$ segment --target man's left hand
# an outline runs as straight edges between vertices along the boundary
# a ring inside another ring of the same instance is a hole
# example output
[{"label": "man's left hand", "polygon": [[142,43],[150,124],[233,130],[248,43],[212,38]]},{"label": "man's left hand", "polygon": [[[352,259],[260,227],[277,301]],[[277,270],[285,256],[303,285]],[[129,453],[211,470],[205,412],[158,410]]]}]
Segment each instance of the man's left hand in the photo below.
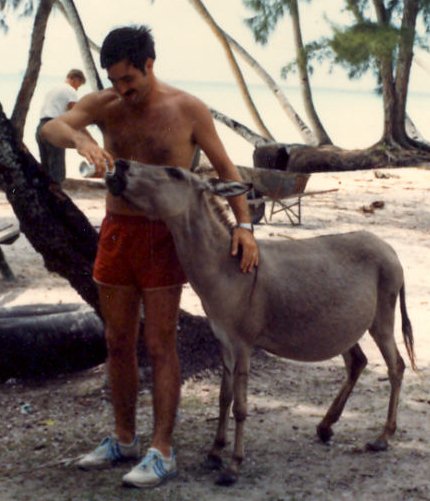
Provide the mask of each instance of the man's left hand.
[{"label": "man's left hand", "polygon": [[244,228],[236,227],[233,231],[231,249],[231,256],[237,256],[240,248],[242,249],[242,255],[240,265],[241,271],[245,273],[253,271],[254,267],[258,266],[259,260],[259,252],[258,247],[252,232]]}]

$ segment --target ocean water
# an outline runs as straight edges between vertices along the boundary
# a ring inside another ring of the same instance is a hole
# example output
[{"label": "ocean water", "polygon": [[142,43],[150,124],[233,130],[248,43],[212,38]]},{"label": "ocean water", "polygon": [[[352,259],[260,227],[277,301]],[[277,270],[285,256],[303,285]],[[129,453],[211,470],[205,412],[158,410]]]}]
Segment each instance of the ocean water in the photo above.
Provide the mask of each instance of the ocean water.
[{"label": "ocean water", "polygon": [[[382,131],[382,99],[371,90],[359,90],[315,88],[313,94],[316,109],[325,128],[335,145],[347,148],[362,148],[370,146],[379,139]],[[195,95],[201,99],[208,105],[244,124],[253,130],[257,130],[244,104],[238,89],[234,83],[204,82],[179,82],[171,81],[170,83]],[[281,110],[277,100],[264,84],[250,86],[252,96],[266,125],[276,140],[285,143],[303,143],[301,136],[286,114]],[[24,141],[35,157],[39,157],[38,150],[34,135],[39,118],[39,112],[44,95],[50,87],[61,81],[61,77],[42,76],[35,91],[25,127]],[[217,129],[229,155],[237,165],[252,165],[253,146],[221,123],[216,122]],[[408,113],[423,136],[430,140],[430,115],[429,111],[430,93],[410,92],[408,99]],[[12,112],[21,79],[20,75],[0,75],[0,100],[7,115]],[[288,99],[302,119],[307,122],[299,89],[284,87],[284,91]],[[82,159],[74,150],[67,150],[67,176],[72,177],[80,177],[78,168]],[[90,131],[99,142],[101,137],[96,127],[90,127]],[[87,85],[78,92],[81,96],[90,91]]]}]

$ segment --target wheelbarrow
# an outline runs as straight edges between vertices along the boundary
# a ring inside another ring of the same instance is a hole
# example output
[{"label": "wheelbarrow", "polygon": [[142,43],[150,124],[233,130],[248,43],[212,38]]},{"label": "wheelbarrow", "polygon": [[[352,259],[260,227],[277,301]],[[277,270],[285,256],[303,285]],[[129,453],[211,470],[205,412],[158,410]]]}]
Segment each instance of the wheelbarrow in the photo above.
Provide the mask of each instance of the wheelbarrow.
[{"label": "wheelbarrow", "polygon": [[[306,186],[311,174],[293,173],[277,170],[271,170],[254,167],[237,166],[243,180],[252,183],[253,188],[248,194],[247,198],[253,224],[257,224],[264,218],[266,222],[271,220],[276,213],[283,212],[288,218],[292,225],[300,225],[302,218],[302,211],[301,202],[303,197],[335,191],[338,189],[305,192]],[[267,201],[270,205],[270,212],[267,220],[265,213]]]}]

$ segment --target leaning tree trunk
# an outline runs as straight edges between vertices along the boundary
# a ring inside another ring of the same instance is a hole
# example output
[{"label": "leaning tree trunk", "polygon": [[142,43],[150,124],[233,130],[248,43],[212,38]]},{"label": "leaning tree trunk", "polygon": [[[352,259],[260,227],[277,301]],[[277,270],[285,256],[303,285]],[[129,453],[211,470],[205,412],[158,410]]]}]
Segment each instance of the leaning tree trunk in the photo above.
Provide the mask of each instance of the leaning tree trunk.
[{"label": "leaning tree trunk", "polygon": [[90,50],[90,43],[85,32],[83,24],[73,0],[55,0],[60,7],[61,10],[74,31],[77,39],[81,55],[85,68],[86,74],[91,86],[94,91],[103,89],[103,85]]},{"label": "leaning tree trunk", "polygon": [[408,136],[406,106],[410,74],[412,64],[416,22],[419,9],[419,0],[405,0],[403,14],[401,29],[400,40],[395,79],[395,91],[397,103],[397,116],[395,122],[398,128],[398,133],[400,137],[404,137],[406,142],[410,142],[412,147],[416,147],[428,148],[428,146],[415,140],[414,138]]},{"label": "leaning tree trunk", "polygon": [[296,127],[307,145],[316,146],[318,141],[314,134],[298,114],[293,107],[280,87],[275,81],[253,57],[232,37],[224,31],[222,30],[224,36],[232,48],[242,57],[267,85],[277,99],[281,106],[281,107]]},{"label": "leaning tree trunk", "polygon": [[426,147],[430,149],[430,142],[425,138],[423,136],[419,130],[417,128],[411,118],[407,113],[405,119],[405,124],[407,135],[417,143],[422,144]]},{"label": "leaning tree trunk", "polygon": [[237,82],[248,109],[257,127],[262,135],[266,138],[274,140],[272,135],[265,125],[253,101],[243,75],[234,55],[228,41],[224,35],[222,30],[214,20],[201,0],[189,0],[192,5],[208,24],[221,43],[225,51],[227,58]]},{"label": "leaning tree trunk", "polygon": [[[72,200],[51,181],[34,158],[22,144],[11,123],[7,118],[0,103],[0,181],[20,223],[20,228],[36,251],[42,255],[47,269],[60,275],[68,280],[70,284],[95,311],[99,312],[98,294],[92,278],[92,270],[97,246],[98,234],[85,216],[75,205]],[[191,315],[181,311],[179,322],[180,331],[179,340],[179,353],[183,377],[189,377],[205,369],[217,367],[220,361],[218,344],[211,332],[206,318]],[[0,372],[2,378],[14,377],[14,371],[21,376],[46,373],[46,367],[35,366],[35,359],[43,361],[44,357],[36,357],[35,350],[40,350],[51,355],[48,359],[53,360],[57,356],[68,356],[68,351],[64,349],[57,337],[53,347],[49,345],[49,336],[41,335],[37,342],[27,346],[25,342],[16,344],[13,332],[8,340],[0,339],[0,367],[12,367],[8,373]],[[81,351],[96,350],[100,355],[95,356],[91,363],[102,363],[105,351],[100,348],[100,329],[95,327],[83,333]],[[6,342],[9,347],[15,343],[17,364],[21,360],[30,360],[33,365],[19,369],[10,363],[15,351],[1,350]],[[73,370],[83,369],[82,360],[67,361]],[[140,365],[147,365],[144,351],[140,352]],[[68,365],[59,363],[58,368]],[[64,339],[65,344],[71,340]]]},{"label": "leaning tree trunk", "polygon": [[398,105],[399,119],[403,117],[402,122],[404,125],[406,112],[406,103],[410,73],[413,56],[413,51],[415,36],[415,28],[419,5],[418,0],[405,0],[403,14],[400,37],[399,50],[397,61],[395,80],[395,86]]},{"label": "leaning tree trunk", "polygon": [[255,147],[271,143],[271,142],[256,133],[243,124],[227,116],[221,112],[212,108],[209,108],[211,113],[214,118],[228,127],[233,131],[238,134]]},{"label": "leaning tree trunk", "polygon": [[311,123],[319,145],[329,145],[333,143],[324,128],[314,107],[307,66],[307,57],[304,50],[300,24],[299,10],[297,0],[292,0],[290,8],[297,56],[297,65],[300,78],[300,87],[302,92],[305,109]]},{"label": "leaning tree trunk", "polygon": [[379,66],[382,83],[383,107],[384,123],[381,141],[382,142],[392,146],[405,146],[406,141],[406,134],[400,134],[400,125],[396,123],[396,120],[398,115],[397,106],[397,102],[394,83],[392,73],[392,66],[391,59],[380,60]]},{"label": "leaning tree trunk", "polygon": [[[398,115],[397,108],[397,103],[393,73],[393,56],[391,51],[387,50],[378,60],[379,69],[382,85],[384,125],[381,142],[390,146],[401,147],[407,143],[406,134],[400,137],[398,125],[396,119]],[[375,10],[378,23],[381,27],[387,26],[389,23],[388,14],[384,4],[383,0],[373,0]]]},{"label": "leaning tree trunk", "polygon": [[46,268],[50,271],[58,273],[69,281],[86,302],[98,311],[98,301],[96,288],[91,279],[92,265],[96,252],[97,244],[97,233],[82,212],[79,211],[68,196],[53,184],[32,155],[22,147],[21,143],[0,105],[0,170],[6,195],[20,223],[21,230],[26,236],[37,252],[43,255]]},{"label": "leaning tree trunk", "polygon": [[16,101],[12,115],[11,120],[17,132],[19,141],[23,137],[26,119],[30,105],[36,86],[41,66],[41,60],[47,24],[52,7],[55,0],[40,0],[34,21],[27,68]]}]

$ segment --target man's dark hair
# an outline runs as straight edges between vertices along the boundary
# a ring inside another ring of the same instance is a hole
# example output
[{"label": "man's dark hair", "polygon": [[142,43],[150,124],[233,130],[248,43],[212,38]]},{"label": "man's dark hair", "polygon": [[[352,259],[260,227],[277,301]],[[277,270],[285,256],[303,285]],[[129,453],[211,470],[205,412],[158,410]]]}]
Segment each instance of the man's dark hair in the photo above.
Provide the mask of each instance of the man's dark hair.
[{"label": "man's dark hair", "polygon": [[135,26],[118,28],[110,32],[106,37],[102,45],[100,55],[100,60],[102,68],[106,69],[120,61],[127,60],[138,69],[145,72],[145,64],[148,58],[155,60],[155,56],[154,41],[149,27],[143,26]]}]

